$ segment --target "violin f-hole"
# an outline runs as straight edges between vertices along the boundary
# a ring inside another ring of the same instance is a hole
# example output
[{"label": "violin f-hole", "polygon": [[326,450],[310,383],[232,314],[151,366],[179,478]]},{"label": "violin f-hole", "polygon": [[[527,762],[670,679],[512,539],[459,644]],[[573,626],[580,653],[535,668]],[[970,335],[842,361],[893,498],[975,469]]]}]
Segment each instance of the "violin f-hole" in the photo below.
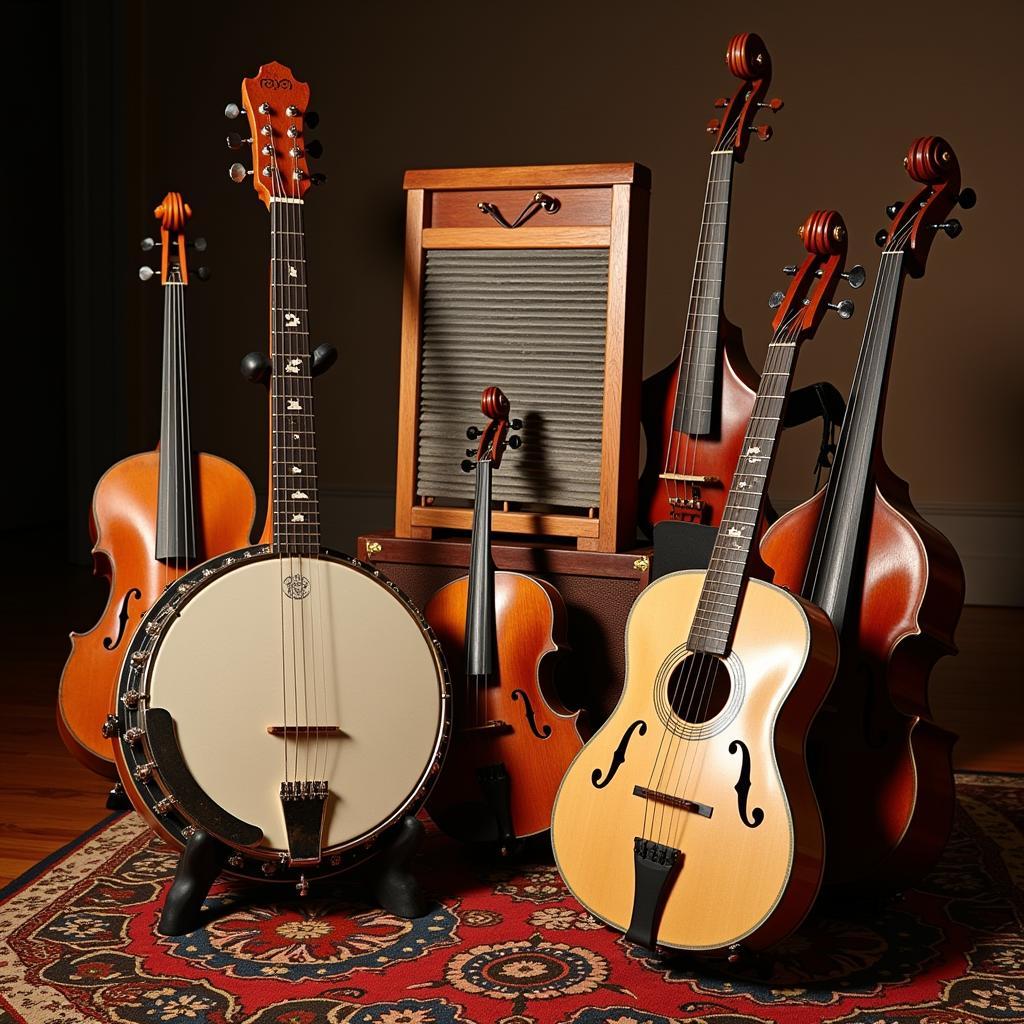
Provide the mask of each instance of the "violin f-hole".
[{"label": "violin f-hole", "polygon": [[524,709],[526,718],[531,731],[536,738],[543,740],[549,738],[552,732],[552,728],[549,724],[545,724],[540,730],[537,726],[534,709],[527,693],[521,689],[517,689],[512,692],[511,696],[514,701],[521,699],[524,705]]},{"label": "violin f-hole", "polygon": [[644,720],[636,720],[627,728],[613,754],[611,762],[603,780],[601,779],[602,773],[601,769],[595,768],[591,776],[592,785],[596,788],[601,789],[605,787],[610,783],[625,760],[626,751],[632,735],[637,730],[642,737],[648,729]]},{"label": "violin f-hole", "polygon": [[141,600],[142,594],[138,588],[132,587],[126,593],[122,601],[118,616],[118,628],[116,637],[112,638],[108,636],[103,639],[103,647],[111,652],[117,648],[124,636],[129,615],[129,602],[133,597],[137,600]]},{"label": "violin f-hole", "polygon": [[734,788],[737,794],[739,816],[744,825],[750,828],[756,828],[763,822],[765,815],[763,809],[759,807],[754,807],[748,819],[748,798],[751,785],[750,776],[751,761],[749,751],[745,743],[741,740],[733,740],[729,745],[729,754],[735,754],[738,750],[742,755],[742,759],[739,777]]}]

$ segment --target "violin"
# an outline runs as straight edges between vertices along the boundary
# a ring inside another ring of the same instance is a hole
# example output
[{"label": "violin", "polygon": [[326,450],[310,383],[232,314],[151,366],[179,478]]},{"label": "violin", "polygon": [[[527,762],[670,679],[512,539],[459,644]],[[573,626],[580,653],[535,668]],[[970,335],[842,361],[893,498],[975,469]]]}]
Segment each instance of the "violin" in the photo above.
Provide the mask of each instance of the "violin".
[{"label": "violin", "polygon": [[[159,275],[164,288],[163,349],[160,440],[157,450],[130,456],[107,470],[95,488],[90,518],[95,573],[109,580],[109,596],[100,620],[89,632],[71,634],[72,649],[61,676],[57,705],[57,727],[68,750],[87,767],[110,778],[117,778],[110,739],[104,732],[125,647],[143,616],[166,588],[200,561],[247,544],[255,513],[255,495],[248,477],[234,464],[217,456],[192,452],[189,421],[185,299],[190,277],[186,223],[193,211],[178,192],[169,192],[153,213],[160,223],[160,241],[144,240],[144,252],[160,246],[161,264]],[[139,277],[145,281],[156,275],[150,267],[143,267]],[[205,278],[205,268],[199,267],[194,276]],[[206,244],[197,238],[195,245],[201,250]]]},{"label": "violin", "polygon": [[903,164],[918,187],[910,200],[886,208],[894,224],[877,236],[883,250],[842,433],[828,484],[809,500],[781,517],[766,533],[760,549],[777,582],[822,606],[841,636],[843,658],[838,678],[810,737],[814,779],[825,819],[829,851],[826,879],[837,884],[866,883],[902,886],[923,874],[937,859],[951,830],[955,800],[950,754],[955,736],[932,721],[927,695],[929,675],[939,656],[955,653],[954,633],[964,601],[964,573],[950,542],[921,517],[910,502],[908,485],[890,469],[883,454],[882,435],[887,383],[904,280],[924,274],[930,247],[939,231],[956,238],[962,225],[948,216],[957,204],[968,209],[976,201],[972,190],[961,191],[959,163],[951,146],[939,137],[915,140]]},{"label": "violin", "polygon": [[827,617],[813,605],[761,579],[756,544],[799,347],[815,332],[840,281],[847,247],[845,224],[836,211],[812,212],[800,231],[807,254],[777,310],[765,365],[708,567],[666,574],[643,590],[631,609],[625,637],[627,673],[619,705],[569,768],[558,794],[552,817],[552,845],[561,875],[583,907],[639,945],[708,952],[726,951],[732,959],[775,943],[796,928],[814,903],[823,870],[824,837],[804,752],[805,739],[832,680],[838,657],[836,633]]},{"label": "violin", "polygon": [[461,468],[476,475],[469,575],[450,582],[432,597],[424,613],[444,649],[453,681],[453,737],[447,759],[426,806],[429,814],[442,829],[461,841],[494,844],[506,855],[521,839],[548,831],[556,789],[569,763],[583,745],[578,729],[579,712],[569,713],[553,691],[553,659],[565,641],[567,611],[557,590],[545,581],[514,572],[496,572],[491,557],[492,472],[500,467],[505,448],[519,448],[521,421],[509,420],[510,402],[498,387],[488,387],[483,392],[480,409],[489,422],[482,430],[470,426],[467,437],[480,440],[475,455],[470,448]]},{"label": "violin", "polygon": [[752,123],[760,110],[780,111],[784,104],[779,98],[764,102],[771,79],[773,64],[763,41],[756,34],[742,33],[730,39],[725,56],[727,68],[740,82],[731,99],[721,98],[715,103],[724,113],[706,127],[714,137],[682,346],[679,357],[643,383],[641,416],[649,453],[640,481],[639,515],[645,528],[665,520],[719,525],[759,382],[745,353],[740,330],[730,323],[722,310],[733,165],[743,162],[752,135],[766,142],[773,135],[770,125]]}]

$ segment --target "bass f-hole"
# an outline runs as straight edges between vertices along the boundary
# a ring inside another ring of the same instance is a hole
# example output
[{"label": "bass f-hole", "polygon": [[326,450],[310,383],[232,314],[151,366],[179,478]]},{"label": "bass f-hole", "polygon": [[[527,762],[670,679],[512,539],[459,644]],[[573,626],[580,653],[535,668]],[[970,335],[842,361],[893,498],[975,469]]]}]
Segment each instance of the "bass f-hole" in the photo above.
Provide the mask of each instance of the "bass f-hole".
[{"label": "bass f-hole", "polygon": [[544,724],[542,728],[538,728],[534,710],[528,695],[523,689],[515,689],[511,694],[512,700],[516,701],[521,700],[524,706],[524,711],[530,730],[537,739],[544,740],[550,737],[552,730],[550,724]]}]

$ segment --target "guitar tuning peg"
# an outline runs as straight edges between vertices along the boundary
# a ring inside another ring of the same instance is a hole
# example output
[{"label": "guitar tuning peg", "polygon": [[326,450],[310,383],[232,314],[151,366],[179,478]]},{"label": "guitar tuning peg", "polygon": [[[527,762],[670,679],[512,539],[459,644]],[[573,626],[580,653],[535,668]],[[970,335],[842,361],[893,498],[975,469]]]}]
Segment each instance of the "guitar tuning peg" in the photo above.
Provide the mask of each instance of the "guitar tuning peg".
[{"label": "guitar tuning peg", "polygon": [[197,267],[195,272],[197,279],[204,282],[208,280],[210,276],[209,268],[202,264],[201,266]]},{"label": "guitar tuning peg", "polygon": [[888,240],[888,232],[884,229],[880,229],[874,237],[875,244],[880,247],[884,247]]},{"label": "guitar tuning peg", "polygon": [[469,426],[466,431],[466,435],[467,439],[471,440],[475,440],[479,437],[481,433],[480,429],[474,426]]},{"label": "guitar tuning peg", "polygon": [[510,429],[516,431],[521,430],[523,426],[523,421],[517,418],[510,421]]},{"label": "guitar tuning peg", "polygon": [[950,219],[949,221],[928,225],[935,230],[942,230],[951,238],[956,238],[962,231],[962,224],[956,219]]},{"label": "guitar tuning peg", "polygon": [[705,130],[709,134],[717,132],[720,127],[720,121],[716,117],[707,122]]},{"label": "guitar tuning peg", "polygon": [[962,209],[972,209],[976,204],[978,198],[974,189],[968,187],[961,191],[957,201]]},{"label": "guitar tuning peg", "polygon": [[771,293],[768,302],[769,308],[775,309],[780,307],[785,298],[785,294],[781,291],[778,290]]},{"label": "guitar tuning peg", "polygon": [[305,155],[314,159],[318,159],[322,157],[323,149],[322,143],[318,140],[314,140],[305,145]]},{"label": "guitar tuning peg", "polygon": [[148,252],[161,245],[162,244],[151,237],[146,237],[140,243],[142,251]]},{"label": "guitar tuning peg", "polygon": [[773,130],[771,126],[766,124],[760,125],[752,125],[748,126],[748,131],[754,132],[761,142],[768,141],[773,137]]},{"label": "guitar tuning peg", "polygon": [[154,270],[147,266],[141,266],[138,273],[140,281],[146,282],[154,276]]},{"label": "guitar tuning peg", "polygon": [[241,183],[245,181],[246,177],[253,174],[253,171],[244,167],[241,163],[235,162],[229,167],[228,172],[230,179],[236,183]]},{"label": "guitar tuning peg", "polygon": [[828,303],[827,308],[836,311],[841,319],[850,319],[854,312],[855,306],[852,300],[848,299],[844,299],[837,303]]},{"label": "guitar tuning peg", "polygon": [[471,459],[468,458],[461,461],[460,467],[463,472],[468,473],[472,472],[474,468],[475,464]]},{"label": "guitar tuning peg", "polygon": [[509,438],[507,443],[510,448],[514,450],[520,448],[523,443],[521,436],[516,435]]},{"label": "guitar tuning peg", "polygon": [[229,102],[224,109],[224,116],[229,119],[233,120],[237,118],[244,112],[244,108],[233,102]]},{"label": "guitar tuning peg", "polygon": [[764,109],[768,109],[774,113],[778,112],[784,107],[784,103],[782,99],[776,97],[767,102],[758,102],[757,107]]},{"label": "guitar tuning peg", "polygon": [[723,109],[729,106],[729,99],[725,97],[720,97],[715,99],[713,104],[714,108]]},{"label": "guitar tuning peg", "polygon": [[205,252],[208,244],[206,238],[199,236],[187,243],[189,247],[194,249],[198,252]]},{"label": "guitar tuning peg", "polygon": [[856,265],[847,272],[841,273],[841,277],[848,282],[851,288],[858,289],[865,283],[866,277],[866,273],[862,265]]},{"label": "guitar tuning peg", "polygon": [[235,132],[229,132],[226,137],[226,144],[229,149],[235,151],[239,150],[244,144],[250,144],[254,141],[251,137],[243,139],[239,133]]},{"label": "guitar tuning peg", "polygon": [[885,209],[885,213],[890,220],[894,219],[899,212],[903,205],[903,201],[895,201],[887,206]]},{"label": "guitar tuning peg", "polygon": [[782,272],[786,275],[791,276],[795,276],[798,270],[798,266],[795,264],[790,264],[785,266],[784,265]]}]

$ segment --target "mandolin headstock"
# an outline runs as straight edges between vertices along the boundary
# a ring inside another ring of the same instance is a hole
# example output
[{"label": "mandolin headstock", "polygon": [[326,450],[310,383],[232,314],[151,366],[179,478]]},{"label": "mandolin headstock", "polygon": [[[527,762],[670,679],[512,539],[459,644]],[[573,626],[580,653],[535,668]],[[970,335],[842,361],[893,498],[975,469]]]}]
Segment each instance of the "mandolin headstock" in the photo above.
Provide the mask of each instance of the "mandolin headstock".
[{"label": "mandolin headstock", "polygon": [[261,67],[257,75],[242,81],[242,107],[229,103],[224,111],[227,117],[236,118],[243,113],[247,115],[250,137],[244,140],[235,132],[227,136],[228,148],[238,149],[247,143],[251,145],[253,169],[248,171],[241,163],[232,164],[228,172],[233,181],[240,182],[251,174],[258,195],[269,208],[271,200],[301,200],[311,185],[323,183],[324,175],[310,173],[308,159],[318,157],[322,150],[319,143],[305,141],[306,129],[316,127],[318,116],[309,110],[309,84],[297,80],[289,68],[275,61]]},{"label": "mandolin headstock", "polygon": [[760,109],[767,109],[775,113],[783,108],[783,100],[776,98],[764,103],[764,98],[771,80],[772,68],[771,59],[763,40],[755,33],[741,33],[731,38],[724,58],[729,71],[741,81],[731,98],[723,97],[715,101],[715,106],[724,110],[723,115],[708,122],[707,131],[715,135],[714,150],[731,149],[735,162],[742,162],[752,132],[762,141],[768,141],[772,136],[772,127],[766,124],[755,125],[754,121]]},{"label": "mandolin headstock", "polygon": [[931,245],[938,231],[942,230],[951,238],[957,237],[963,229],[958,219],[948,219],[949,213],[958,205],[965,210],[975,206],[976,196],[972,189],[961,190],[961,175],[958,160],[951,146],[941,137],[932,136],[915,139],[904,161],[904,166],[912,179],[922,185],[907,203],[893,202],[885,211],[894,220],[890,231],[881,230],[875,237],[886,253],[902,252],[907,272],[914,278],[924,274]]},{"label": "mandolin headstock", "polygon": [[518,449],[523,441],[515,432],[521,430],[522,420],[510,419],[510,404],[508,398],[498,387],[493,386],[484,389],[481,398],[481,411],[488,421],[482,429],[475,426],[467,427],[466,437],[471,440],[479,440],[477,450],[467,449],[467,458],[460,464],[464,472],[471,472],[479,462],[489,461],[495,469],[499,467],[506,448]]},{"label": "mandolin headstock", "polygon": [[797,231],[808,254],[799,266],[789,266],[784,269],[794,278],[787,291],[773,293],[769,301],[770,307],[777,310],[771,326],[776,334],[784,333],[788,341],[800,342],[812,335],[829,309],[836,311],[842,319],[849,319],[854,310],[853,302],[847,299],[835,304],[831,301],[840,281],[847,278],[855,288],[863,281],[863,269],[855,266],[848,275],[844,270],[847,247],[847,229],[841,216],[836,210],[812,212]]}]

